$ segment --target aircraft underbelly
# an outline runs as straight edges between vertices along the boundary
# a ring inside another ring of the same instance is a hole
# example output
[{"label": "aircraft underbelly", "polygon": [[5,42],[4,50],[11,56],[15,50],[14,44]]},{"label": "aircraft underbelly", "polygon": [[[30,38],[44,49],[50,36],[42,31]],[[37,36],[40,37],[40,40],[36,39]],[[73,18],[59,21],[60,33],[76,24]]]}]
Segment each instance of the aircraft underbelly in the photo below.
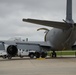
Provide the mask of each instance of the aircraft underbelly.
[{"label": "aircraft underbelly", "polygon": [[71,31],[69,30],[63,30],[55,28],[51,30],[50,30],[47,35],[46,37],[46,41],[50,41],[51,45],[52,43],[52,48],[58,50],[66,49],[70,49],[74,43],[76,39],[75,33],[76,31],[74,30],[72,35],[71,36]]}]

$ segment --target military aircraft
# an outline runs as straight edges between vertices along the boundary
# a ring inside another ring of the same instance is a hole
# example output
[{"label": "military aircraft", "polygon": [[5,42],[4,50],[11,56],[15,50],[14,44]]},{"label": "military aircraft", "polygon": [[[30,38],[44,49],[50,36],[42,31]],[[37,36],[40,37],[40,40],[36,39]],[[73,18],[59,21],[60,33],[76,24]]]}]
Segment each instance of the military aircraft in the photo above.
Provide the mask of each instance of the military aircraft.
[{"label": "military aircraft", "polygon": [[66,11],[66,19],[62,21],[64,22],[49,21],[45,20],[31,19],[30,18],[26,19],[21,19],[25,22],[27,22],[37,24],[46,26],[50,27],[54,27],[53,28],[52,30],[45,29],[47,28],[41,28],[37,30],[42,30],[43,29],[47,31],[46,35],[45,36],[45,42],[49,41],[50,43],[51,50],[53,51],[52,56],[52,57],[56,57],[56,52],[54,51],[59,50],[66,50],[71,49],[75,47],[76,47],[74,44],[76,40],[76,22],[75,24],[72,18],[72,0],[67,0]]},{"label": "military aircraft", "polygon": [[[8,54],[7,55],[10,60],[12,56],[13,57],[17,56],[19,48],[20,49],[24,49],[22,50],[26,49],[30,50],[29,49],[37,50],[35,49],[42,51],[40,50],[44,51],[52,49],[50,50],[54,51],[52,52],[52,57],[56,57],[56,53],[55,51],[57,50],[61,50],[65,49],[65,50],[69,49],[73,49],[75,48],[76,50],[76,45],[74,44],[76,39],[76,34],[75,36],[76,28],[76,22],[75,24],[72,18],[72,0],[67,0],[67,7],[66,16],[66,20],[62,20],[65,22],[61,22],[47,21],[43,20],[31,19],[23,19],[24,23],[25,21],[28,22],[33,23],[46,26],[53,27],[55,27],[51,30],[50,30],[46,28],[42,28],[38,29],[38,31],[44,29],[42,30],[46,30],[45,40],[44,42],[40,41],[41,42],[35,41],[7,41],[9,40],[5,41],[4,40],[0,41],[0,49],[1,53],[3,54],[0,55],[4,54],[3,55],[5,59],[7,57],[4,55]],[[43,53],[42,54],[41,52],[41,56],[44,57],[47,55]],[[40,54],[37,54],[37,57],[40,57]],[[5,52],[3,53],[2,52],[2,51]]]}]

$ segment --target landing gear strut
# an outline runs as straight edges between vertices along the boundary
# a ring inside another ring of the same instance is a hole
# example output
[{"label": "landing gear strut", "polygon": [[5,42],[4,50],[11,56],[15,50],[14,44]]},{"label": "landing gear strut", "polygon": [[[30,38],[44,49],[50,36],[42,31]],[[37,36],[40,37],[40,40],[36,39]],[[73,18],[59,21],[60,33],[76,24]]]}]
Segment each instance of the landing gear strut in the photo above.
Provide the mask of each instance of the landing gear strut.
[{"label": "landing gear strut", "polygon": [[52,57],[55,58],[57,57],[57,55],[55,51],[52,52]]}]

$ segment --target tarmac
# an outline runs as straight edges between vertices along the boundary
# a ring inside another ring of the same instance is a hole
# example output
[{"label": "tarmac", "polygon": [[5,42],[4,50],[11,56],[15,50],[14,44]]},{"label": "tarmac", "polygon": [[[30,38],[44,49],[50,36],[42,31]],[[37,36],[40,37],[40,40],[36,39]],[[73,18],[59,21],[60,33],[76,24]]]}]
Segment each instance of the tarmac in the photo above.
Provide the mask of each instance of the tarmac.
[{"label": "tarmac", "polygon": [[0,58],[0,75],[76,75],[76,57],[59,57],[57,58],[53,58],[41,59],[43,58],[37,59],[23,58],[24,59],[18,58],[12,58],[11,60],[5,59]]}]

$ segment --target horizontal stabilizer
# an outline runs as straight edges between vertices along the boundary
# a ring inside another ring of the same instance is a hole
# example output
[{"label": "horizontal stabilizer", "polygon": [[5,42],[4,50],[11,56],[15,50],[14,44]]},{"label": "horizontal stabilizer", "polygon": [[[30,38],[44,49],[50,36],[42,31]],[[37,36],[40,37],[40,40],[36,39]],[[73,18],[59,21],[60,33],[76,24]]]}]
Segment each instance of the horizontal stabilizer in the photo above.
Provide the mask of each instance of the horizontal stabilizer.
[{"label": "horizontal stabilizer", "polygon": [[49,21],[43,20],[31,19],[23,19],[24,22],[28,22],[41,25],[52,27],[62,29],[66,29],[70,28],[70,25],[68,23],[62,22]]}]

